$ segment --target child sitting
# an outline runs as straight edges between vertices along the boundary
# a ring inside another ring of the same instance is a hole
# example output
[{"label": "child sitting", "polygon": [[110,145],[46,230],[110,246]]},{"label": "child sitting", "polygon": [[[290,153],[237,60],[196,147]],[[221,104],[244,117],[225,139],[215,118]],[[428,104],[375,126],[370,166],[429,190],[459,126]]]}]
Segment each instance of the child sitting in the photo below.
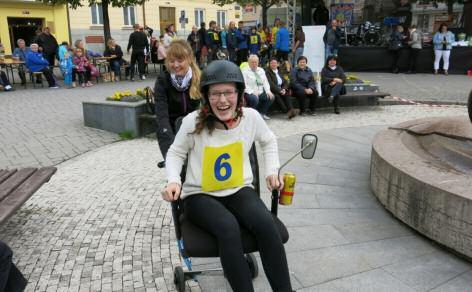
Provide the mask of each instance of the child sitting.
[{"label": "child sitting", "polygon": [[90,63],[86,56],[83,54],[83,50],[81,48],[77,48],[75,52],[75,56],[73,62],[76,68],[79,78],[79,83],[80,83],[82,87],[89,87],[93,85],[90,81],[90,71],[86,69],[90,66]]},{"label": "child sitting", "polygon": [[65,85],[69,88],[73,88],[72,84],[73,64],[72,59],[69,53],[67,51],[64,55],[64,57],[60,62],[60,68],[62,73],[64,77],[64,81]]}]

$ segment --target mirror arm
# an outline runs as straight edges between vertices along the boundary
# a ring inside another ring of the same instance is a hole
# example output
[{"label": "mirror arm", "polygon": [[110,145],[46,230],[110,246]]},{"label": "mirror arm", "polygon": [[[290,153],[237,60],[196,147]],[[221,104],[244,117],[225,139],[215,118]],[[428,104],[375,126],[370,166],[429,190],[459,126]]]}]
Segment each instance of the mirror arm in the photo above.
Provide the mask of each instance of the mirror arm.
[{"label": "mirror arm", "polygon": [[[277,216],[278,210],[279,191],[278,190],[274,190],[272,191],[271,202],[271,213]],[[306,149],[314,143],[314,141],[311,141],[305,145],[301,150],[296,153],[280,166],[278,173],[278,177],[280,177],[281,170],[296,157]]]}]

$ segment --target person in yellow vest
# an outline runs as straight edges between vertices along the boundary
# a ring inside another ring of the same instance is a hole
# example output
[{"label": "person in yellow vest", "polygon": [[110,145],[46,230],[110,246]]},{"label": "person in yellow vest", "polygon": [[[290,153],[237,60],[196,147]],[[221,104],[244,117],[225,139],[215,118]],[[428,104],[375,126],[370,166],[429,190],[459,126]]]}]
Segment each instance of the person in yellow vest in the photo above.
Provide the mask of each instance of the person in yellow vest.
[{"label": "person in yellow vest", "polygon": [[259,51],[259,55],[261,59],[261,63],[262,65],[266,64],[266,63],[268,59],[268,48],[269,50],[268,36],[266,33],[266,28],[259,24],[257,34],[260,36],[261,40],[261,46]]},{"label": "person in yellow vest", "polygon": [[271,56],[275,56],[276,38],[276,36],[280,26],[280,19],[278,18],[276,18],[274,22],[274,26],[272,27],[271,34],[271,41],[270,45]]},{"label": "person in yellow vest", "polygon": [[217,55],[218,50],[220,50],[221,46],[220,36],[216,28],[217,26],[216,22],[214,21],[210,21],[209,25],[211,26],[207,32],[209,37],[209,41],[208,48],[209,49],[208,62],[210,62],[214,60],[218,60]]},{"label": "person in yellow vest", "polygon": [[249,48],[250,54],[259,55],[259,51],[262,43],[260,35],[256,32],[256,28],[254,27],[251,28],[251,33],[249,36]]}]

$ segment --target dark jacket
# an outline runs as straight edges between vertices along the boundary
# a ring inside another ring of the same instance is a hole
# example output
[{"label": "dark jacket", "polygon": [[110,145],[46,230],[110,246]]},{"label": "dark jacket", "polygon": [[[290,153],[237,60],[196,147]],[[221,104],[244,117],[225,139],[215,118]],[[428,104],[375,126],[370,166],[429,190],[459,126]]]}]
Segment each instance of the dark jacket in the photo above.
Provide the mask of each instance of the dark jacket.
[{"label": "dark jacket", "polygon": [[201,47],[205,46],[209,47],[208,46],[210,42],[208,34],[206,29],[202,28],[200,28],[197,33],[198,33],[200,39],[201,45]]},{"label": "dark jacket", "polygon": [[168,150],[175,138],[175,122],[178,117],[182,117],[195,110],[199,107],[200,101],[198,100],[190,99],[189,93],[189,89],[182,92],[178,91],[172,84],[170,73],[162,70],[156,81],[154,90],[155,100],[155,109],[157,121],[157,138],[162,155],[165,159]]},{"label": "dark jacket", "polygon": [[220,36],[218,32],[212,29],[209,29],[207,32],[208,36],[209,44],[208,42],[208,47],[212,49],[217,49],[221,47],[221,45]]},{"label": "dark jacket", "polygon": [[200,37],[198,33],[199,32],[191,32],[188,37],[187,40],[193,51],[195,53],[201,50],[201,44]]},{"label": "dark jacket", "polygon": [[227,39],[227,47],[229,50],[233,50],[237,48],[238,46],[238,42],[236,34],[236,29],[230,29],[228,30]]},{"label": "dark jacket", "polygon": [[123,55],[123,53],[121,48],[119,45],[115,45],[115,47],[114,49],[110,48],[107,46],[104,52],[104,56],[106,56],[107,57],[112,55],[116,55],[116,58],[112,59],[114,61],[118,61],[122,59]]},{"label": "dark jacket", "polygon": [[131,47],[133,49],[133,53],[140,52],[144,52],[144,48],[145,50],[146,48],[149,53],[149,43],[147,37],[144,32],[138,31],[136,31],[132,33],[131,32],[127,48],[128,53]]},{"label": "dark jacket", "polygon": [[270,85],[270,91],[275,94],[280,95],[280,91],[283,89],[288,89],[289,87],[289,82],[285,79],[283,77],[280,73],[280,69],[277,73],[282,80],[282,85],[278,87],[276,73],[275,74],[271,68],[267,68],[266,71],[266,76]]},{"label": "dark jacket", "polygon": [[403,39],[402,34],[398,30],[394,30],[391,34],[390,36],[389,47],[390,50],[397,50],[401,48],[402,46]]},{"label": "dark jacket", "polygon": [[44,33],[42,33],[37,37],[37,42],[39,47],[42,47],[43,51],[42,52],[47,55],[55,54],[58,48],[58,44],[57,41],[53,35]]},{"label": "dark jacket", "polygon": [[[335,41],[333,45],[334,49],[337,49],[339,46],[341,42],[342,31],[341,30],[339,27],[336,27],[335,34]],[[327,28],[323,37],[323,40],[326,45],[327,43],[328,33],[333,30],[331,26],[327,26]]]},{"label": "dark jacket", "polygon": [[341,92],[342,95],[346,93],[344,85],[346,81],[346,76],[341,66],[337,65],[335,69],[333,70],[327,66],[323,67],[322,71],[321,72],[321,84],[324,95],[329,95],[330,90],[330,86],[329,84],[334,78],[338,78],[343,80],[343,89]]},{"label": "dark jacket", "polygon": [[291,73],[290,82],[292,88],[297,91],[302,91],[305,89],[309,88],[313,90],[314,91],[316,91],[316,82],[314,79],[313,74],[310,68],[306,67],[305,70],[301,70],[301,69],[297,67],[293,69],[292,69]]}]

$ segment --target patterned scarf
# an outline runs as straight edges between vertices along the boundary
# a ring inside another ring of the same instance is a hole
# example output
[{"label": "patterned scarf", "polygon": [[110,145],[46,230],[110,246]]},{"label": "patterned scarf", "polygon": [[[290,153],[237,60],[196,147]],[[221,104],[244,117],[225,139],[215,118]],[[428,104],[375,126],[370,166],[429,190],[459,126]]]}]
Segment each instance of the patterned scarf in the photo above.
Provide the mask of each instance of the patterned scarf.
[{"label": "patterned scarf", "polygon": [[176,73],[171,73],[171,78],[172,84],[177,90],[178,91],[182,92],[188,89],[190,85],[190,82],[192,78],[193,74],[191,67],[189,67],[187,73],[186,72],[185,76],[178,76],[174,74]]}]

